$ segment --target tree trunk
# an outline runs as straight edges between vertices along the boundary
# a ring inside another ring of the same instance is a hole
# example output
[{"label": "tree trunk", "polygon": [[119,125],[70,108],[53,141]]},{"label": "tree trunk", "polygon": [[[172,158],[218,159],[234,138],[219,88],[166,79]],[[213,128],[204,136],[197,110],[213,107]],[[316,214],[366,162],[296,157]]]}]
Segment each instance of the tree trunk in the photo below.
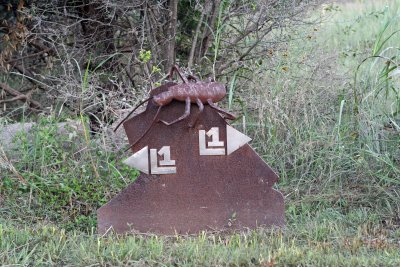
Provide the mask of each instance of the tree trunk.
[{"label": "tree trunk", "polygon": [[208,19],[208,25],[205,26],[203,34],[203,39],[201,43],[199,58],[201,58],[205,56],[211,43],[213,39],[213,33],[212,35],[213,31],[215,35],[216,27],[215,23],[217,18],[221,2],[221,0],[214,0],[216,1],[211,1],[210,5],[211,5],[210,11],[211,15]]},{"label": "tree trunk", "polygon": [[164,64],[165,70],[168,70],[171,66],[175,64],[175,49],[176,43],[175,39],[176,37],[177,15],[177,9],[179,0],[170,0],[169,3],[169,20],[167,32],[166,49],[165,53],[166,59]]},{"label": "tree trunk", "polygon": [[207,8],[203,7],[202,13],[197,25],[196,28],[194,39],[193,39],[191,48],[188,61],[188,66],[189,70],[191,68],[193,64],[194,56],[197,44],[198,37],[203,23],[203,19]]}]

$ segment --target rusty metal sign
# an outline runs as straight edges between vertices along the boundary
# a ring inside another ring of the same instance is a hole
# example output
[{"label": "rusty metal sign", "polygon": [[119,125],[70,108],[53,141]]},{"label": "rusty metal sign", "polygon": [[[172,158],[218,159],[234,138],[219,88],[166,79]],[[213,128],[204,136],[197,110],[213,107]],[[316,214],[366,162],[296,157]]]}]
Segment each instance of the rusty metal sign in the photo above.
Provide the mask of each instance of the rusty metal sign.
[{"label": "rusty metal sign", "polygon": [[[279,178],[248,144],[251,139],[228,124],[217,111],[208,105],[204,105],[202,113],[196,105],[192,104],[192,115],[172,125],[167,125],[160,122],[153,122],[156,116],[163,121],[172,121],[181,116],[187,105],[178,101],[172,101],[158,114],[159,106],[149,101],[146,111],[126,121],[123,125],[132,146],[132,153],[123,163],[142,171],[135,182],[130,185],[98,210],[98,232],[103,233],[112,228],[118,233],[123,233],[128,231],[147,232],[162,234],[185,234],[196,233],[203,230],[220,230],[250,228],[261,226],[284,226],[284,202],[282,194],[272,188]],[[155,89],[152,94],[167,90],[173,83]],[[196,124],[189,126],[194,119]]]}]

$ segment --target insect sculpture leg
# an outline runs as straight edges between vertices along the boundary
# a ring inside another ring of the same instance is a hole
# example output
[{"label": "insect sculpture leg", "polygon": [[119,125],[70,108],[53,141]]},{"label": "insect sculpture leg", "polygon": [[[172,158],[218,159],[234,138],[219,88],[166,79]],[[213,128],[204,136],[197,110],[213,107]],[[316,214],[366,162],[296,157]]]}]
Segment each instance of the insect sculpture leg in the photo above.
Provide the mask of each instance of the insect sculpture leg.
[{"label": "insect sculpture leg", "polygon": [[200,99],[198,97],[196,100],[196,104],[197,104],[199,108],[199,112],[194,116],[194,119],[190,122],[188,126],[191,128],[192,127],[195,125],[198,119],[199,115],[203,112],[204,108],[204,106]]},{"label": "insect sculpture leg", "polygon": [[228,112],[220,108],[214,104],[211,100],[212,99],[208,99],[207,102],[210,106],[212,108],[225,115],[227,116],[225,118],[232,120],[236,119],[236,116],[231,113]]},{"label": "insect sculpture leg", "polygon": [[186,105],[185,107],[185,111],[183,115],[177,119],[171,122],[167,122],[163,120],[159,120],[162,122],[166,125],[168,125],[168,126],[180,121],[188,117],[190,113],[190,110],[191,102],[189,97],[188,96],[185,100]]},{"label": "insect sculpture leg", "polygon": [[184,76],[182,76],[181,72],[178,66],[177,65],[173,65],[175,66],[172,66],[168,77],[170,78],[168,79],[172,79],[174,71],[177,73],[184,83],[188,83],[188,79]]},{"label": "insect sculpture leg", "polygon": [[159,106],[159,107],[150,125],[144,133],[132,144],[126,149],[123,151],[125,152],[132,148],[135,144],[141,140],[149,131],[153,125],[156,121],[158,117],[160,111],[162,107],[163,106]]},{"label": "insect sculpture leg", "polygon": [[199,80],[198,77],[194,76],[196,75],[189,74],[187,77],[188,81],[190,80],[194,82],[197,82]]}]

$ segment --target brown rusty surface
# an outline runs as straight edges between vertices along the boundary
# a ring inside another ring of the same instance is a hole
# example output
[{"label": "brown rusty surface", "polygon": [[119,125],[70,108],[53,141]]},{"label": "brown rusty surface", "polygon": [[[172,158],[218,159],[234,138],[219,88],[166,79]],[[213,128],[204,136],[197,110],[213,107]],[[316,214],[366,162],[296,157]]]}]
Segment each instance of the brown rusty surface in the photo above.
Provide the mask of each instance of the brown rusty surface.
[{"label": "brown rusty surface", "polygon": [[[220,127],[220,140],[226,141],[226,122],[218,113],[207,105],[193,128],[187,127],[190,120],[198,111],[197,106],[192,104],[191,115],[186,119],[170,126],[159,123],[155,123],[150,130],[132,149],[133,154],[146,146],[159,149],[163,146],[171,146],[171,159],[176,160],[177,174],[155,175],[141,174],[134,183],[130,185],[109,202],[98,210],[98,233],[103,233],[112,226],[116,232],[121,233],[131,230],[164,234],[185,233],[196,233],[202,230],[219,230],[249,228],[260,226],[284,226],[284,202],[282,194],[271,187],[279,179],[271,169],[256,153],[249,145],[245,145],[230,155],[224,156],[199,156],[198,132],[201,128],[207,131],[212,127]],[[151,123],[158,107],[149,102],[146,111],[125,122],[124,126],[131,144],[135,142]],[[181,116],[185,108],[185,103],[174,101],[161,110],[159,118],[167,121],[171,121]]]}]

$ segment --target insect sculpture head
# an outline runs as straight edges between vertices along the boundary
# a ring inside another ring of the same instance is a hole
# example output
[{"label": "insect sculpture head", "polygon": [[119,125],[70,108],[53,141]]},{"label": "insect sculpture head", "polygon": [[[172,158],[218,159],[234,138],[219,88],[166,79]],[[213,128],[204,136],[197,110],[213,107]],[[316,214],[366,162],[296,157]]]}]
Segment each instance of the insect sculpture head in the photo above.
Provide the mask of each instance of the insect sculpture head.
[{"label": "insect sculpture head", "polygon": [[171,93],[171,91],[167,91],[153,96],[153,102],[158,106],[164,106],[169,104],[174,98],[174,97]]}]

